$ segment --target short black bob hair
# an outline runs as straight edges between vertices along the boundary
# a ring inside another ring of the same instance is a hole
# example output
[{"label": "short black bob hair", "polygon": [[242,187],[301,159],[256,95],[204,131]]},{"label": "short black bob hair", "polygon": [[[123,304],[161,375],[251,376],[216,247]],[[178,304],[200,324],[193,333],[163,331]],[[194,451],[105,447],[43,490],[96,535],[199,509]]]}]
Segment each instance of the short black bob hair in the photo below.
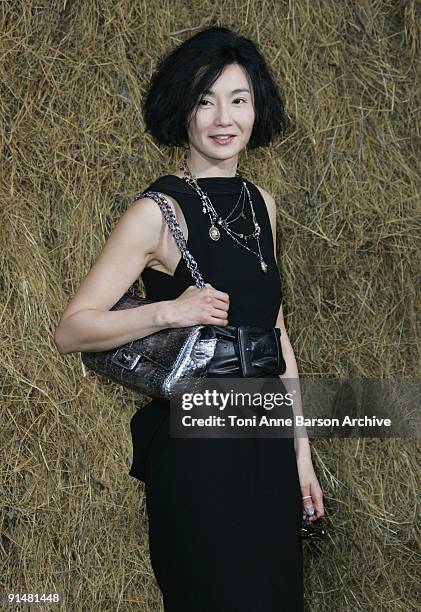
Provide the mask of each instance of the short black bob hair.
[{"label": "short black bob hair", "polygon": [[146,131],[150,132],[159,143],[166,145],[183,146],[188,144],[187,124],[203,92],[209,90],[228,64],[237,63],[245,69],[253,88],[255,120],[248,147],[254,149],[269,144],[275,136],[284,133],[290,124],[281,96],[264,59],[254,43],[250,40],[224,27],[212,27],[200,31],[182,43],[160,60],[152,77],[147,91],[142,103],[142,109]]}]

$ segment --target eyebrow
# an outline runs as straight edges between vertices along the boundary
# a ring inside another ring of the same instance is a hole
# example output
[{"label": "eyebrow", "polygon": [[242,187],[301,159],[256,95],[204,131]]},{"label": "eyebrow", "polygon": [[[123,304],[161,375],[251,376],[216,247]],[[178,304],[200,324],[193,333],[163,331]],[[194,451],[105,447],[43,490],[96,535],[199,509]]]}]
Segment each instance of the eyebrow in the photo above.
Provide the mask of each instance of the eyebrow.
[{"label": "eyebrow", "polygon": [[[238,88],[231,91],[231,95],[234,94],[244,92],[250,93],[250,90],[246,88]],[[214,95],[215,92],[211,90],[208,89],[203,92],[206,95]]]}]

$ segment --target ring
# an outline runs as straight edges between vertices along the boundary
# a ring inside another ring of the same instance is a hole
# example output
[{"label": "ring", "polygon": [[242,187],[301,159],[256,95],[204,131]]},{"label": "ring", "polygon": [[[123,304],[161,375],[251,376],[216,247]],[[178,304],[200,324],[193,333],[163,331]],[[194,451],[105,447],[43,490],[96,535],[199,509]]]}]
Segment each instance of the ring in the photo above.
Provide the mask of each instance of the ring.
[{"label": "ring", "polygon": [[310,495],[308,496],[302,497],[303,500],[306,499],[310,498],[310,500],[312,496]]}]

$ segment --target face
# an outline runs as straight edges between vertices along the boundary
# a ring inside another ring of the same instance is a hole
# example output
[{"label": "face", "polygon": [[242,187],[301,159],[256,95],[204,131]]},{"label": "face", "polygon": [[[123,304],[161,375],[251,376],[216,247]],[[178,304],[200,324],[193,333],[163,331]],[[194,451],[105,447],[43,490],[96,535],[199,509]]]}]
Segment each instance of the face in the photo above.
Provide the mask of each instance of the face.
[{"label": "face", "polygon": [[[188,133],[190,149],[201,157],[211,162],[229,160],[236,161],[240,152],[246,147],[252,132],[255,116],[252,86],[243,67],[237,64],[232,64],[225,67],[218,79],[213,84],[210,91],[204,92],[199,100],[196,115],[194,112],[188,127]],[[228,135],[228,138],[214,138],[218,135]]]}]

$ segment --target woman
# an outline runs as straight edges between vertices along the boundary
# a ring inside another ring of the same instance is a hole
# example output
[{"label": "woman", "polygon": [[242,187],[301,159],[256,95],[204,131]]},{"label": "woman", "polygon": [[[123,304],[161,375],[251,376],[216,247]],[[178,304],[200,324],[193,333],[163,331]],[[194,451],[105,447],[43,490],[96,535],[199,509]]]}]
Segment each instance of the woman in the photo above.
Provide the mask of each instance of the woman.
[{"label": "woman", "polygon": [[[262,56],[251,41],[225,28],[214,27],[199,32],[162,59],[151,81],[143,106],[146,127],[158,142],[167,145],[188,145],[188,153],[177,171],[160,177],[146,189],[163,193],[171,205],[207,286],[197,288],[154,199],[138,196],[118,222],[102,252],[62,316],[54,338],[61,353],[107,350],[164,328],[197,325],[277,327],[281,329],[281,345],[286,367],[284,378],[298,378],[295,357],[284,325],[280,276],[276,261],[276,209],[273,196],[236,173],[240,151],[267,145],[286,125],[283,103]],[[315,520],[323,515],[322,493],[313,468],[307,438],[243,438],[191,439],[171,437],[169,429],[169,401],[156,399],[138,410],[131,420],[134,459],[129,474],[145,482],[151,563],[168,612],[293,612],[303,610],[302,553],[299,531],[303,509]],[[157,302],[123,312],[109,310],[141,274],[147,296]],[[245,375],[237,359],[238,375]]]}]

